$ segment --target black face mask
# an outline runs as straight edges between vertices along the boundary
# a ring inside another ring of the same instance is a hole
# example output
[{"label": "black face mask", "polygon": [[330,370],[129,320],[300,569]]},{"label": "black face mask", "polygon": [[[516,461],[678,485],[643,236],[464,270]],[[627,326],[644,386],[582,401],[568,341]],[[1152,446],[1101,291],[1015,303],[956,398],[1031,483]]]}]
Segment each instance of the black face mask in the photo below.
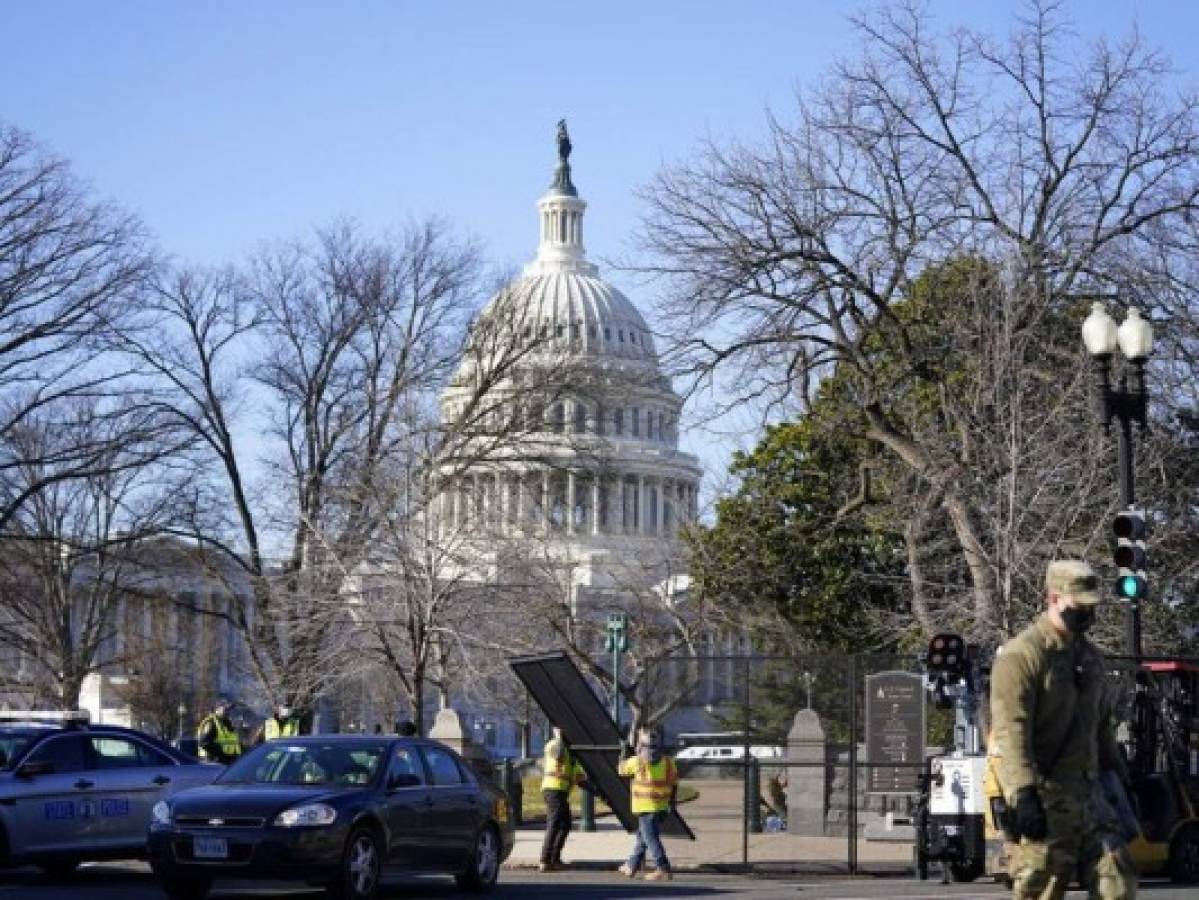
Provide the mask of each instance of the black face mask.
[{"label": "black face mask", "polygon": [[1059,613],[1063,622],[1072,634],[1083,634],[1092,626],[1095,620],[1095,611],[1093,607],[1069,607],[1061,609]]}]

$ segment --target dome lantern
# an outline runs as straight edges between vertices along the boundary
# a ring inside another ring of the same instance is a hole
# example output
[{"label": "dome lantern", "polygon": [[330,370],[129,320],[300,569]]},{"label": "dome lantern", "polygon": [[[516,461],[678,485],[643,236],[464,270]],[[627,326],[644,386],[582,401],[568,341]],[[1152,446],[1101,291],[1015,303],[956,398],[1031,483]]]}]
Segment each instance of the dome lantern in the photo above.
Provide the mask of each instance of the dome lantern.
[{"label": "dome lantern", "polygon": [[583,216],[586,206],[572,181],[569,158],[572,148],[565,120],[559,120],[557,134],[558,160],[551,186],[538,202],[540,226],[540,239],[537,257],[525,270],[528,275],[571,271],[594,275],[598,271],[594,265],[586,261],[583,240]]}]

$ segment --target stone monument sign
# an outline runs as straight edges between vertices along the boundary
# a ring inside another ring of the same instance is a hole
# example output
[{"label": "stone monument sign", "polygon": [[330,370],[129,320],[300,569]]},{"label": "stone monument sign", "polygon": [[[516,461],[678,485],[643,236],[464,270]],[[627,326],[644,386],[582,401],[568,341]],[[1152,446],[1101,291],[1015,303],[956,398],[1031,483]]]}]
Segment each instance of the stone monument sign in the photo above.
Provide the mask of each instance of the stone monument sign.
[{"label": "stone monument sign", "polygon": [[922,675],[908,672],[888,671],[866,676],[866,755],[868,791],[872,793],[914,794],[918,789],[917,779],[924,756],[925,716],[925,695]]}]

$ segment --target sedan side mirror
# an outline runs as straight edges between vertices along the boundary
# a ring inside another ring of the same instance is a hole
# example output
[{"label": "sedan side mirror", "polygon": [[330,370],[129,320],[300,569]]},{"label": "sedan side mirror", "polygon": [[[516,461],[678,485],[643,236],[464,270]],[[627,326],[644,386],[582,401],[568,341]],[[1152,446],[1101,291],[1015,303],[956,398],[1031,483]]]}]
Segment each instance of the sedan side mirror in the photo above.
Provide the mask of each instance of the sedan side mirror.
[{"label": "sedan side mirror", "polygon": [[41,775],[52,774],[54,770],[53,764],[47,761],[31,761],[19,765],[15,771],[15,775],[20,778],[30,778]]},{"label": "sedan side mirror", "polygon": [[420,778],[416,774],[402,773],[398,773],[390,776],[388,781],[387,788],[390,791],[404,788],[420,786],[421,782]]}]

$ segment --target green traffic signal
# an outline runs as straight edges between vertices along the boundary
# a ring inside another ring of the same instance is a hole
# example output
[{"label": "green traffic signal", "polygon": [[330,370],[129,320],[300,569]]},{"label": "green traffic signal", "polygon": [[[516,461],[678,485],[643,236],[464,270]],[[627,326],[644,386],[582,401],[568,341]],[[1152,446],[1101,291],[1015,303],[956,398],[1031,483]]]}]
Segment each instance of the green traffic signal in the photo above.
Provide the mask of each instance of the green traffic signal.
[{"label": "green traffic signal", "polygon": [[1141,599],[1145,594],[1147,585],[1145,579],[1135,574],[1128,574],[1119,576],[1116,583],[1116,593],[1118,598],[1129,601]]},{"label": "green traffic signal", "polygon": [[1149,529],[1144,510],[1129,508],[1117,514],[1112,524],[1112,531],[1116,538],[1113,560],[1118,570],[1118,574],[1115,584],[1115,594],[1118,599],[1128,602],[1138,601],[1146,597],[1148,589],[1148,561],[1146,541]]}]

